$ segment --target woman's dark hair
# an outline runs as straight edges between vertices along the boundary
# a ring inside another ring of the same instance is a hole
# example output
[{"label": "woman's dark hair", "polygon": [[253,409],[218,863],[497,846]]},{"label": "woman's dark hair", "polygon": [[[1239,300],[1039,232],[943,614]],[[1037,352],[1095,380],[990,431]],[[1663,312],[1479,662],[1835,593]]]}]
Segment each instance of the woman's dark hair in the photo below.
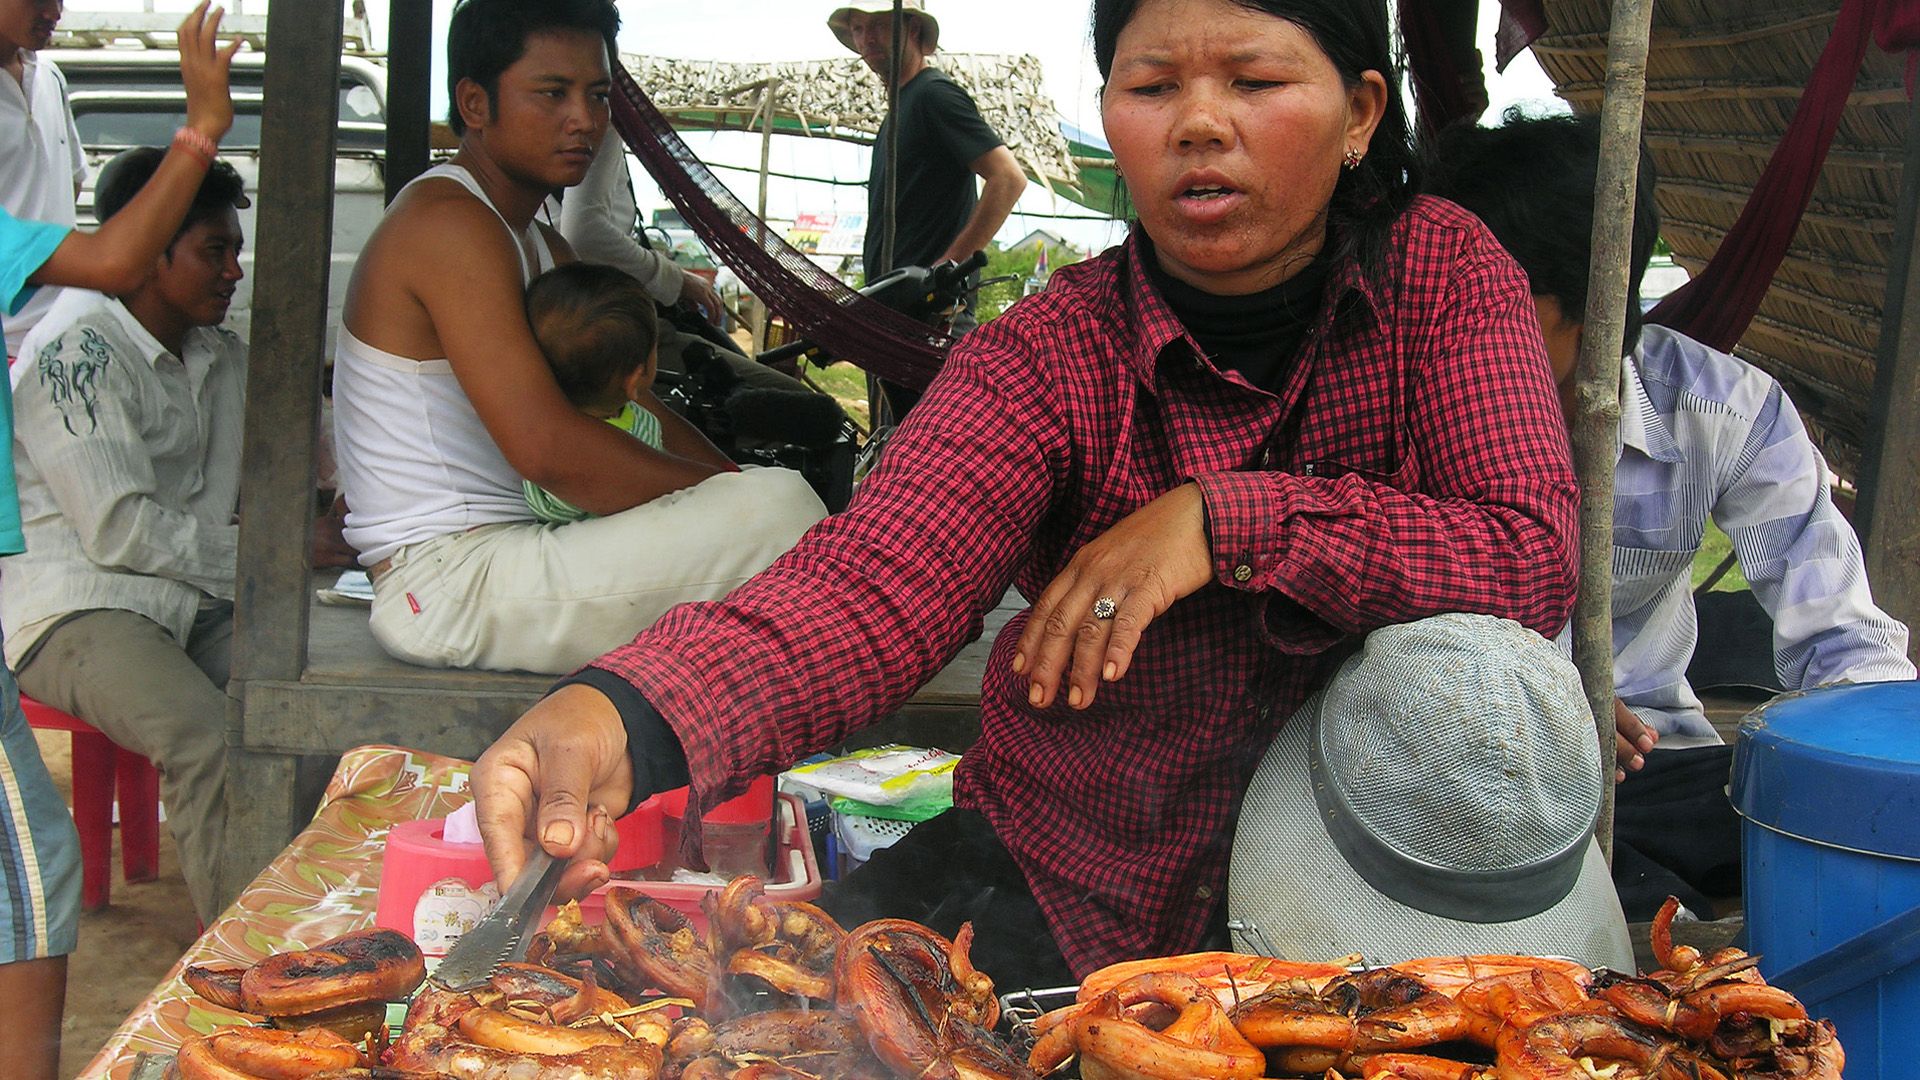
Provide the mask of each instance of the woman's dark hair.
[{"label": "woman's dark hair", "polygon": [[[1428,192],[1450,200],[1479,216],[1526,272],[1533,295],[1554,297],[1569,321],[1583,321],[1588,297],[1595,189],[1600,143],[1598,117],[1553,116],[1529,117],[1517,108],[1507,110],[1501,127],[1483,128],[1463,121],[1437,134],[1428,154]],[[1641,280],[1659,233],[1659,213],[1654,199],[1656,176],[1652,158],[1643,145],[1637,178],[1623,349],[1630,352],[1638,341],[1642,320],[1639,301]]]},{"label": "woman's dark hair", "polygon": [[500,75],[524,55],[528,38],[537,33],[553,31],[581,31],[598,35],[606,41],[610,59],[617,51],[616,35],[620,24],[619,14],[611,0],[458,0],[450,18],[446,47],[450,106],[449,125],[456,135],[464,135],[465,127],[457,101],[457,86],[462,79],[471,79],[485,90],[490,108],[496,107]]},{"label": "woman's dark hair", "polygon": [[636,279],[612,266],[583,263],[560,264],[534,279],[527,291],[526,306],[529,323],[565,397],[578,408],[613,408],[624,399],[622,384],[652,356],[659,336],[654,301]]},{"label": "woman's dark hair", "polygon": [[[156,172],[167,151],[158,147],[136,147],[119,153],[102,167],[96,183],[94,207],[96,219],[103,223],[124,208]],[[188,209],[181,225],[174,235],[174,240],[196,225],[230,209],[244,208],[250,205],[243,180],[231,164],[217,158],[209,168]]]},{"label": "woman's dark hair", "polygon": [[[1401,65],[1394,49],[1384,0],[1232,0],[1242,7],[1290,22],[1312,37],[1349,87],[1357,85],[1364,71],[1378,71],[1387,84],[1385,108],[1360,167],[1341,172],[1328,209],[1328,227],[1335,257],[1355,260],[1369,279],[1383,281],[1390,234],[1394,222],[1420,190],[1420,168],[1399,86]],[[1118,39],[1142,0],[1094,0],[1091,30],[1096,63],[1104,81],[1110,76]]]}]

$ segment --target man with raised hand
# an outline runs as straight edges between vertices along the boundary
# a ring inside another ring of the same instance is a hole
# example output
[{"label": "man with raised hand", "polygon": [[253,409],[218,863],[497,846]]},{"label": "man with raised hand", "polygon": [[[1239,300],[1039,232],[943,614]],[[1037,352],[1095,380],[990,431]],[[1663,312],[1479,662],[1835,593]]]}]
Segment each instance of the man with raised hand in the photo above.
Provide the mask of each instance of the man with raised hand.
[{"label": "man with raised hand", "polygon": [[[637,403],[661,420],[665,448],[657,450],[571,407],[536,344],[523,307],[530,278],[573,255],[565,240],[534,218],[549,194],[582,182],[609,127],[610,59],[619,17],[608,0],[464,0],[454,8],[446,40],[452,128],[462,141],[454,159],[421,175],[397,197],[358,258],[344,311],[334,375],[336,451],[347,504],[346,536],[374,577],[371,631],[389,654],[420,665],[567,672],[630,638],[678,602],[721,597],[789,548],[825,510],[800,474],[775,468],[731,473],[697,458],[703,436],[647,392]],[[557,528],[533,520],[522,483],[527,480],[597,517]]]}]

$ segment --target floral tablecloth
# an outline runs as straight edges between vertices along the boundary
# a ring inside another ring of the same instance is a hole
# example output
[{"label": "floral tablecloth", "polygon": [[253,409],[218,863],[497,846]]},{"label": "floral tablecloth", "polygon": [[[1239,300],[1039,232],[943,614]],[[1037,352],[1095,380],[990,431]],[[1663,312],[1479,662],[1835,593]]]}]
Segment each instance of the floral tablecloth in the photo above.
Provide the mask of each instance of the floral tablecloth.
[{"label": "floral tablecloth", "polygon": [[370,926],[374,922],[385,836],[395,822],[444,816],[468,802],[470,762],[387,746],[366,746],[343,755],[315,818],[183,955],[159,986],[136,1008],[79,1076],[83,1079],[130,1080],[142,1053],[171,1055],[183,1040],[229,1024],[251,1023],[252,1019],[211,1005],[195,997],[180,978],[187,966],[199,964],[251,964],[274,952],[301,949],[346,932]]}]

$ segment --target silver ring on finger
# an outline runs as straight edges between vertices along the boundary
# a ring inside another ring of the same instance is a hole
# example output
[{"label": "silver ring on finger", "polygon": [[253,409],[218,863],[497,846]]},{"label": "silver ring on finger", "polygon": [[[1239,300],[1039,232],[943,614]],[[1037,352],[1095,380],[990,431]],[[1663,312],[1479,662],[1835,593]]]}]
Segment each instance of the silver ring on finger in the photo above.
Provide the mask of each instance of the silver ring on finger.
[{"label": "silver ring on finger", "polygon": [[1092,606],[1092,614],[1095,619],[1102,620],[1108,620],[1113,619],[1117,611],[1117,601],[1109,596],[1101,596],[1096,599]]}]

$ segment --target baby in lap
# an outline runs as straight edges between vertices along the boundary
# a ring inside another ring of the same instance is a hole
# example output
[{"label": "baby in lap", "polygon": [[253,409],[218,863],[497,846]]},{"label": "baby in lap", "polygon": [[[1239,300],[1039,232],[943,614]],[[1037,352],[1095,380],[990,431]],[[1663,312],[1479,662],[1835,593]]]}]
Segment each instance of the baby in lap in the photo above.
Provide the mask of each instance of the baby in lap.
[{"label": "baby in lap", "polygon": [[[568,401],[586,415],[602,419],[658,450],[664,447],[659,419],[634,401],[652,388],[656,372],[658,331],[653,299],[634,278],[611,266],[580,263],[562,264],[536,278],[529,286],[526,301],[528,319],[536,339]],[[529,481],[523,481],[528,506],[539,522],[567,524],[593,516]]]}]

